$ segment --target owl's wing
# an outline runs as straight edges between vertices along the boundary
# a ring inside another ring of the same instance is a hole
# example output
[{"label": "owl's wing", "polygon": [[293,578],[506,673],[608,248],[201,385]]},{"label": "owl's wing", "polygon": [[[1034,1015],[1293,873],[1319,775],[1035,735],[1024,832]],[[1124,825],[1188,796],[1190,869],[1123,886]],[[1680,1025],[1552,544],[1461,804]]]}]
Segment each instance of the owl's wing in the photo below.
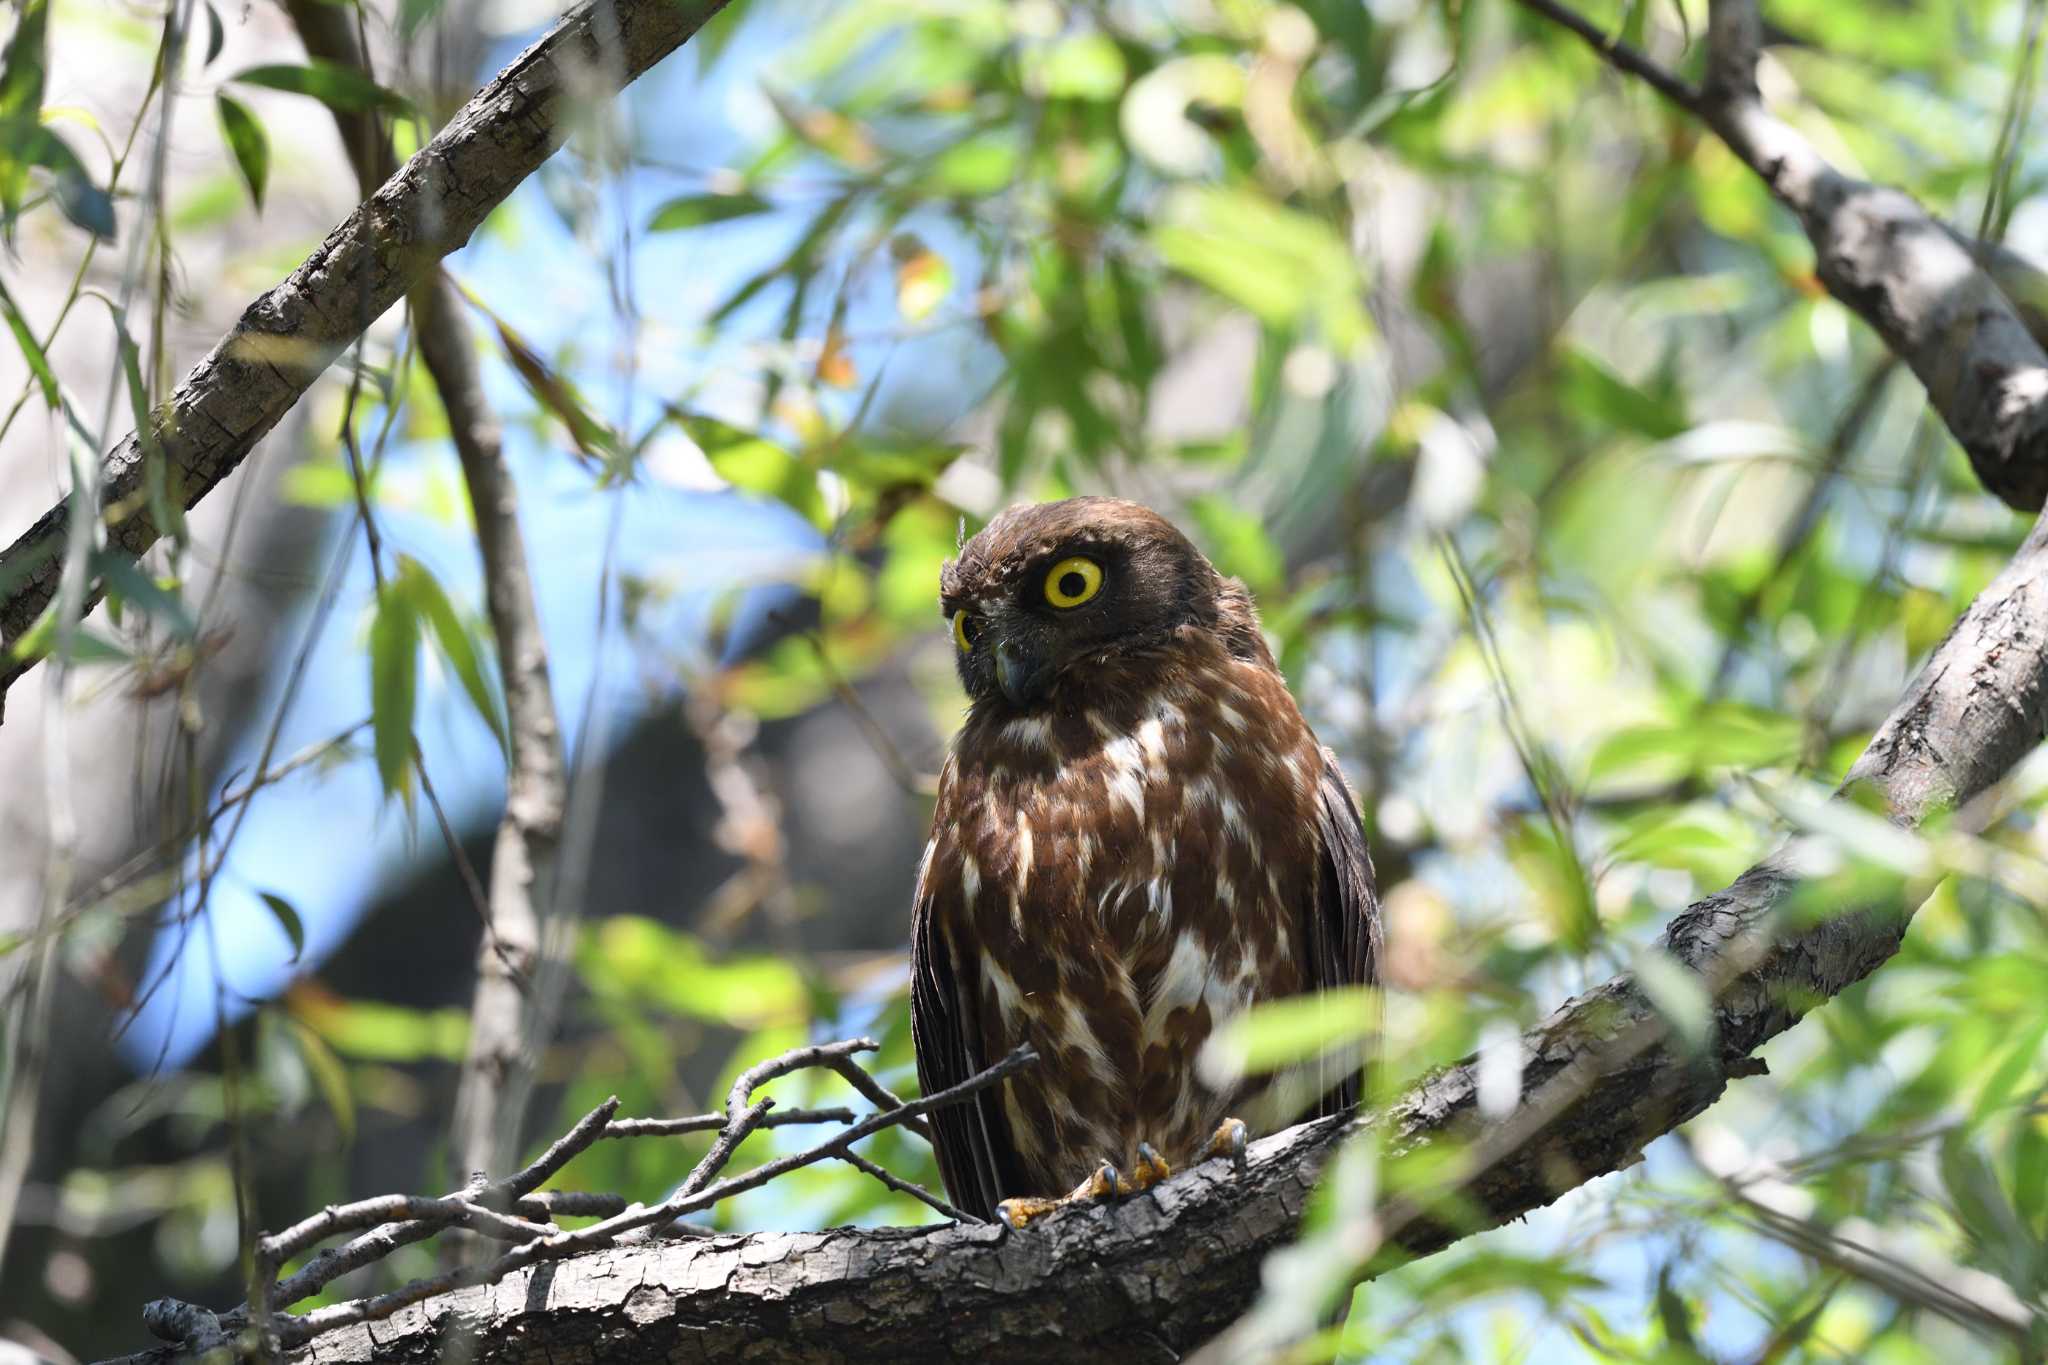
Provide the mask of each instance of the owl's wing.
[{"label": "owl's wing", "polygon": [[[1317,991],[1348,986],[1379,984],[1383,954],[1383,928],[1370,857],[1356,800],[1332,753],[1325,747],[1319,787],[1319,829],[1322,854],[1314,902],[1309,911],[1308,937],[1310,945],[1309,988]],[[1331,1115],[1349,1110],[1358,1100],[1358,1079],[1355,1072],[1324,1093],[1316,1115]]]},{"label": "owl's wing", "polygon": [[[982,1041],[979,1019],[980,978],[972,959],[954,951],[945,922],[959,923],[964,915],[941,913],[966,908],[938,902],[947,892],[931,885],[934,859],[927,859],[917,885],[912,930],[911,1023],[921,1091],[928,1095],[965,1081],[994,1062]],[[965,1101],[933,1111],[930,1117],[934,1148],[944,1184],[953,1201],[968,1211],[988,1217],[999,1200],[1009,1195],[1028,1193],[1016,1179],[1017,1159],[995,1086]]]}]

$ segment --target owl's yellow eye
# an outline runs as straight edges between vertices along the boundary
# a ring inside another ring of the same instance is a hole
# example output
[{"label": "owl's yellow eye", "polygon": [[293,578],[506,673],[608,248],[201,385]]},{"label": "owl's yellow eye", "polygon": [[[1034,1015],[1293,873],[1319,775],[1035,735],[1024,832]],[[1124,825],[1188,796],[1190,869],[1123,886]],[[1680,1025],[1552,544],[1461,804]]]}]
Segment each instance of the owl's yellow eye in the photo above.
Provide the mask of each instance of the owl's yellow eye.
[{"label": "owl's yellow eye", "polygon": [[1103,570],[1095,561],[1075,555],[1059,562],[1048,572],[1044,585],[1045,599],[1055,607],[1064,609],[1079,606],[1094,597],[1100,589],[1103,579]]},{"label": "owl's yellow eye", "polygon": [[971,614],[963,610],[954,615],[953,623],[956,645],[963,654],[971,653],[979,633],[979,624]]}]

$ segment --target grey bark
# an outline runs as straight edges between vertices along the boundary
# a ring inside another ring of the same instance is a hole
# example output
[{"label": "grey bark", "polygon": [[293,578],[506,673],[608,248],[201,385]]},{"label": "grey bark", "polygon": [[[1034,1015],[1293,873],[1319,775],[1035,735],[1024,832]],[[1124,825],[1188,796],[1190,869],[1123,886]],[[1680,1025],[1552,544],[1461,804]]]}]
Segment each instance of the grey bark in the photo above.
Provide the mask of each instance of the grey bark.
[{"label": "grey bark", "polygon": [[[542,38],[515,59],[464,106],[438,135],[357,209],[284,281],[260,297],[151,418],[147,439],[166,460],[173,496],[189,509],[227,476],[327,367],[380,315],[434,272],[441,258],[465,244],[486,216],[567,138],[566,104],[609,98],[681,44],[723,6],[725,0],[581,0]],[[56,597],[68,516],[61,500],[0,555],[0,649],[27,631]],[[111,546],[141,555],[162,535],[144,501],[146,441],[131,433],[103,461],[100,506]],[[0,663],[0,702],[26,665]],[[90,586],[85,601],[97,602],[99,586]]]},{"label": "grey bark", "polygon": [[[570,1359],[801,1362],[949,1360],[1131,1362],[1176,1359],[1236,1321],[1257,1295],[1263,1256],[1294,1237],[1315,1179],[1342,1141],[1378,1124],[1395,1152],[1454,1139],[1467,1154],[1469,1219],[1456,1223],[1413,1210],[1380,1210],[1398,1252],[1417,1256],[1550,1203],[1568,1189],[1636,1163],[1645,1144],[1708,1108],[1733,1078],[1759,1071],[1754,1050],[1891,957],[1912,911],[1897,902],[1840,906],[1819,924],[1783,933],[1776,920],[1799,883],[1797,842],[1673,918],[1662,946],[1715,995],[1713,1043],[1700,1057],[1669,1036],[1655,1005],[1628,974],[1567,1002],[1522,1038],[1523,1092],[1517,1108],[1494,1120],[1479,1117],[1476,1059],[1422,1077],[1380,1115],[1308,1124],[1257,1142],[1244,1177],[1213,1161],[1122,1205],[1071,1212],[1020,1234],[995,1225],[763,1234],[601,1250],[519,1271],[505,1281],[428,1300],[383,1323],[344,1329],[310,1343],[295,1360],[386,1365],[435,1359],[444,1340],[466,1339],[478,1362],[549,1362]],[[1845,788],[1880,801],[1892,820],[1907,827],[1977,797],[2027,755],[2048,728],[2048,518],[2041,520],[2005,571],[1980,594],[1928,661],[1852,770]],[[168,1363],[178,1355],[168,1347],[130,1360]]]}]

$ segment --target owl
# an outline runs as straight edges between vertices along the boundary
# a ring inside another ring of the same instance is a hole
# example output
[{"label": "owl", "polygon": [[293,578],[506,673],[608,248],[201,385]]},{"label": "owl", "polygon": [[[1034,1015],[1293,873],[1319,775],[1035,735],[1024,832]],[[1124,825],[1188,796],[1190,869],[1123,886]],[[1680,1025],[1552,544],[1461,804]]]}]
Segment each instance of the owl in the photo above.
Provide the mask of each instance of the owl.
[{"label": "owl", "polygon": [[1028,1042],[1041,1060],[998,1087],[931,1116],[939,1167],[953,1201],[1019,1227],[1066,1203],[1129,1194],[1212,1155],[1241,1157],[1247,1137],[1354,1104],[1359,1071],[1344,1064],[1214,1085],[1197,1066],[1198,1052],[1224,1021],[1259,1002],[1378,980],[1382,930],[1363,828],[1346,779],[1304,721],[1263,639],[1248,590],[1223,575],[1170,522],[1132,501],[1087,496],[1004,511],[942,567],[940,598],[970,709],[942,769],[930,840],[918,872],[913,912],[911,1013],[918,1070],[926,1094],[962,1081]]}]

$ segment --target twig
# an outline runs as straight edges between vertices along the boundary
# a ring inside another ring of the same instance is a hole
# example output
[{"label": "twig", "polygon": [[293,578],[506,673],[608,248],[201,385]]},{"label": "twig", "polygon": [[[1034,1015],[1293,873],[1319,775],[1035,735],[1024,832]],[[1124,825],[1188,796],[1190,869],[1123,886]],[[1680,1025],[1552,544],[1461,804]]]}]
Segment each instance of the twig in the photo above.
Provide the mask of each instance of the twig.
[{"label": "twig", "polygon": [[686,1214],[700,1211],[797,1169],[841,1156],[855,1143],[882,1130],[966,1098],[1000,1082],[1038,1059],[1031,1049],[1022,1046],[991,1067],[960,1084],[871,1117],[805,1151],[786,1156],[687,1194],[681,1191],[658,1206],[633,1210],[585,1228],[524,1242],[488,1264],[468,1266],[414,1282],[395,1291],[327,1307],[285,1321],[279,1328],[279,1343],[290,1348],[335,1328],[385,1319],[407,1306],[457,1288],[497,1281],[518,1270],[541,1261],[559,1259],[609,1244],[621,1234],[645,1227],[663,1226]]},{"label": "twig", "polygon": [[754,1065],[735,1079],[728,1092],[725,1122],[712,1146],[678,1190],[678,1196],[693,1194],[704,1188],[728,1162],[742,1140],[762,1125],[775,1101],[767,1098],[752,1103],[753,1092],[769,1081],[805,1067],[851,1065],[851,1056],[879,1049],[879,1044],[871,1038],[862,1037],[833,1043],[800,1047]]},{"label": "twig", "polygon": [[[440,1230],[441,1224],[416,1220],[380,1227],[338,1248],[322,1252],[293,1275],[277,1285],[270,1301],[284,1308],[322,1290],[332,1280],[383,1258],[400,1247],[421,1241]],[[480,1206],[495,1209],[513,1207],[599,1138],[620,1103],[615,1095],[592,1110],[526,1168],[493,1185],[448,1196],[454,1198],[465,1196]],[[248,1304],[229,1316],[246,1321]]]},{"label": "twig", "polygon": [[838,1154],[841,1160],[870,1175],[891,1189],[914,1197],[956,1223],[967,1224],[985,1222],[985,1219],[961,1210],[942,1197],[917,1184],[901,1179],[877,1164],[849,1150]]},{"label": "twig", "polygon": [[[831,1067],[857,1091],[881,1109],[890,1110],[902,1107],[905,1102],[868,1073],[849,1060],[841,1059],[830,1063]],[[928,1141],[933,1140],[929,1125],[921,1119],[914,1118],[906,1121],[905,1126]]]},{"label": "twig", "polygon": [[1519,0],[1525,7],[1575,33],[1616,69],[1638,77],[1672,102],[1696,114],[1702,114],[1700,93],[1640,50],[1608,34],[1576,12],[1551,0]]},{"label": "twig", "polygon": [[[612,1121],[600,1136],[607,1139],[617,1139],[648,1136],[676,1136],[720,1130],[728,1123],[728,1116],[722,1113],[706,1113],[698,1115],[668,1119],[628,1119]],[[833,1122],[850,1123],[855,1117],[852,1109],[840,1108],[773,1110],[761,1122],[760,1127],[770,1129],[788,1126]]]}]

